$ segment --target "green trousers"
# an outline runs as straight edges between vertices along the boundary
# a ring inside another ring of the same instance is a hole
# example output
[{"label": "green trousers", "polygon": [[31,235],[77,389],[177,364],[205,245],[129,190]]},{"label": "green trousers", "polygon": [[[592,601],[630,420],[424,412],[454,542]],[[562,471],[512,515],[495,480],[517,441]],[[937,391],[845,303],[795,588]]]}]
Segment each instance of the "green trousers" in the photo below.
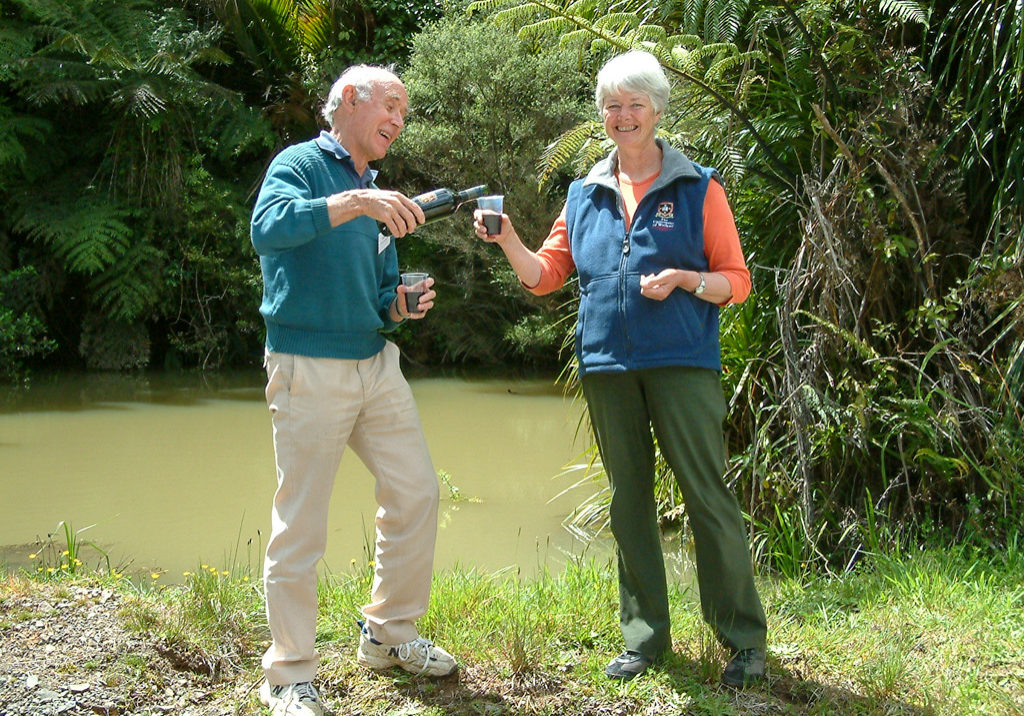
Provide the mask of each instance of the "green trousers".
[{"label": "green trousers", "polygon": [[672,367],[613,373],[586,374],[581,381],[598,447],[611,487],[610,525],[617,544],[620,597],[620,624],[626,648],[654,659],[671,647],[667,586],[654,494],[655,456],[652,430],[682,492],[694,540],[698,584],[703,615],[722,645],[733,651],[766,647],[766,618],[754,584],[750,552],[738,503],[723,481],[725,454],[722,425],[726,409],[718,372],[700,368]]}]

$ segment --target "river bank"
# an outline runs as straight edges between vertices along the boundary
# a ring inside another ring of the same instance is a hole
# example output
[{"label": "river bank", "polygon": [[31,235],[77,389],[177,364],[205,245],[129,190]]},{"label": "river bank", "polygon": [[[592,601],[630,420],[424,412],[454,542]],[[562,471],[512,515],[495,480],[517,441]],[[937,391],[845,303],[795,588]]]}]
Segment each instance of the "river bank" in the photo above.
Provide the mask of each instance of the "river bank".
[{"label": "river bank", "polygon": [[[318,642],[324,659],[318,676],[323,697],[336,715],[361,714],[539,714],[1024,714],[1024,552],[1016,545],[1001,554],[981,555],[962,548],[923,551],[905,557],[872,557],[849,575],[792,580],[762,579],[760,585],[770,621],[769,681],[761,687],[738,693],[716,683],[724,656],[700,620],[695,594],[679,584],[672,591],[674,653],[646,677],[621,686],[604,679],[601,668],[618,651],[615,580],[610,564],[572,563],[561,574],[522,578],[511,572],[488,574],[459,569],[438,572],[430,611],[421,622],[422,631],[459,656],[463,666],[457,677],[424,683],[397,671],[380,675],[355,665],[356,614],[369,589],[370,571],[366,564],[323,580]],[[121,577],[72,575],[58,570],[43,579],[13,573],[0,580],[0,715],[71,714],[210,716],[264,714],[255,694],[260,680],[258,661],[267,639],[258,580],[229,566],[200,565],[177,586],[139,585]]]}]

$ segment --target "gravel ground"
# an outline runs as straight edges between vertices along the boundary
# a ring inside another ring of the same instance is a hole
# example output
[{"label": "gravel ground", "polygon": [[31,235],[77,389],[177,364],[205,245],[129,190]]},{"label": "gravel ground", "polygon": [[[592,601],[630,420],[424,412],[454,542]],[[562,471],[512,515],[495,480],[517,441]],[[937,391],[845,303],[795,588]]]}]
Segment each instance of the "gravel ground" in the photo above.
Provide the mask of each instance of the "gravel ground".
[{"label": "gravel ground", "polygon": [[209,716],[236,713],[238,703],[248,701],[251,684],[236,686],[214,684],[209,675],[189,670],[176,653],[147,635],[128,632],[118,614],[126,597],[104,588],[60,585],[36,585],[30,593],[16,593],[0,601],[0,716],[47,716],[60,715],[152,716],[160,713],[187,716]]}]

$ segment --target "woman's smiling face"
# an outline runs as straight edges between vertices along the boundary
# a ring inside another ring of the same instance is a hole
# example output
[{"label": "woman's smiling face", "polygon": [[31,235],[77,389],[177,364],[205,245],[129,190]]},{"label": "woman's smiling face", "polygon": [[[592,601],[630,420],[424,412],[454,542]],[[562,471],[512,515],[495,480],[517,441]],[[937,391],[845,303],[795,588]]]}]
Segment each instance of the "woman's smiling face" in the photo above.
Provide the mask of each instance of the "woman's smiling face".
[{"label": "woman's smiling face", "polygon": [[660,117],[660,113],[656,112],[648,94],[624,90],[606,96],[603,103],[602,112],[604,128],[608,136],[621,148],[643,148],[654,141],[655,127]]}]

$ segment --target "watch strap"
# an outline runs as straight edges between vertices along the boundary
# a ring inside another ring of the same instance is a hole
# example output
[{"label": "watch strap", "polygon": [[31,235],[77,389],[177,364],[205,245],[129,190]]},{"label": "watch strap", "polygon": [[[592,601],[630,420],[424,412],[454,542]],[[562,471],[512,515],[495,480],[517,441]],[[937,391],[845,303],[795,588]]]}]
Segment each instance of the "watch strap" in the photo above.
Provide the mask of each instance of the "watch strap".
[{"label": "watch strap", "polygon": [[699,283],[693,291],[693,295],[699,295],[705,292],[706,287],[706,283],[705,278],[703,273],[698,272],[699,279]]}]

